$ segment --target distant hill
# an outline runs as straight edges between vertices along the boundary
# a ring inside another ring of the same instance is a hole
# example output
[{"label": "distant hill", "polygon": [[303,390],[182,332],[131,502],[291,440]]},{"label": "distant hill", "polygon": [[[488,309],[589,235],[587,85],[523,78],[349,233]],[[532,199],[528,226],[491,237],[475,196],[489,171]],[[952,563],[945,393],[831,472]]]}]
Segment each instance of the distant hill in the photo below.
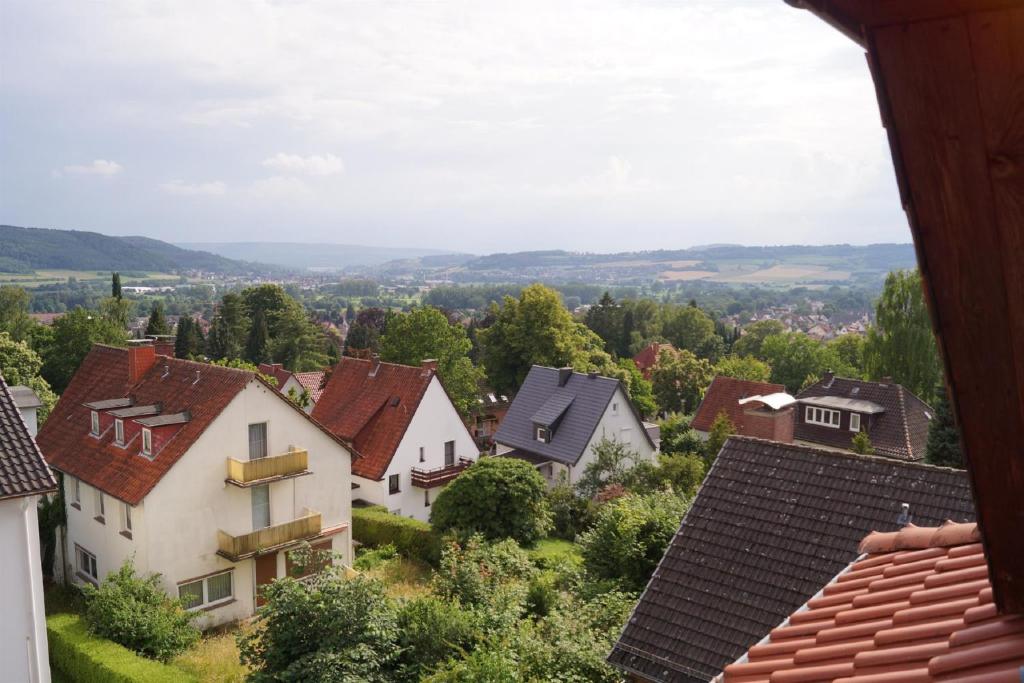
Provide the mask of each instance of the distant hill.
[{"label": "distant hill", "polygon": [[206,252],[183,249],[165,242],[140,236],[120,237],[85,231],[31,228],[0,225],[0,272],[30,272],[36,269],[91,270],[126,270],[172,272],[199,270],[229,274],[249,272],[258,267]]},{"label": "distant hill", "polygon": [[370,267],[393,261],[447,256],[451,253],[443,250],[402,247],[381,247],[343,244],[268,242],[229,242],[225,243],[179,243],[180,248],[205,250],[228,258],[274,264],[290,268],[307,268],[317,270],[340,270],[356,266]]}]

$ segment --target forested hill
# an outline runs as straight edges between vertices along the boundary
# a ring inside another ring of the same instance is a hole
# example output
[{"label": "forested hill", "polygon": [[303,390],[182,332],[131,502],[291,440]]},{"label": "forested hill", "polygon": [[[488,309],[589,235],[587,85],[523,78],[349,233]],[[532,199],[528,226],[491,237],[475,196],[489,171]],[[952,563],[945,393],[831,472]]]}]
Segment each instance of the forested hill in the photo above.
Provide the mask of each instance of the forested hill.
[{"label": "forested hill", "polygon": [[30,272],[37,269],[92,270],[125,270],[172,272],[199,270],[230,274],[253,271],[253,265],[205,252],[184,249],[161,241],[143,237],[119,237],[84,231],[34,228],[0,225],[0,272]]}]

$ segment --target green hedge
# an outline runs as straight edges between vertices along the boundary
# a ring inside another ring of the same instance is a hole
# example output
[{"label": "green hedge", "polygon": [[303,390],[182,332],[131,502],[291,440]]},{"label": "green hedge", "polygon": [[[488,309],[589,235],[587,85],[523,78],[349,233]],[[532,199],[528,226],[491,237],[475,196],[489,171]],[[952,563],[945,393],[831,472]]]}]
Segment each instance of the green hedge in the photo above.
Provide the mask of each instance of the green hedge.
[{"label": "green hedge", "polygon": [[439,561],[441,544],[439,536],[435,534],[428,523],[391,514],[381,505],[352,509],[353,539],[369,547],[376,547],[391,543],[405,557],[416,559],[435,565]]},{"label": "green hedge", "polygon": [[116,643],[91,635],[82,617],[72,614],[57,614],[47,617],[47,632],[51,667],[68,679],[77,683],[109,682],[116,683],[193,683],[197,679],[182,670],[142,657]]}]

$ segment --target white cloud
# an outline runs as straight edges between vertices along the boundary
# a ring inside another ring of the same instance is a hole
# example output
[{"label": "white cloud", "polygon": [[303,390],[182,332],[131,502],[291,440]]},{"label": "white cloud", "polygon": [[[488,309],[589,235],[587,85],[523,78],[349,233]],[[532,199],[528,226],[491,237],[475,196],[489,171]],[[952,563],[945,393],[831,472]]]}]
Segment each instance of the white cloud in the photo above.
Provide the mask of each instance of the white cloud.
[{"label": "white cloud", "polygon": [[217,196],[224,195],[228,189],[223,181],[214,181],[202,183],[188,183],[178,179],[160,184],[160,189],[165,193],[178,196]]},{"label": "white cloud", "polygon": [[122,172],[123,168],[119,163],[112,161],[102,159],[98,159],[89,164],[73,165],[65,165],[58,174],[62,173],[78,175],[87,175],[112,176]]},{"label": "white cloud", "polygon": [[255,198],[266,200],[291,201],[305,200],[311,198],[314,194],[311,188],[299,178],[284,176],[273,176],[268,178],[257,180],[249,187],[249,194]]},{"label": "white cloud", "polygon": [[322,176],[338,174],[343,172],[345,167],[342,159],[332,154],[320,155],[313,155],[305,157],[294,154],[279,153],[274,156],[266,159],[262,163],[263,167],[289,174],[303,174],[315,176]]}]

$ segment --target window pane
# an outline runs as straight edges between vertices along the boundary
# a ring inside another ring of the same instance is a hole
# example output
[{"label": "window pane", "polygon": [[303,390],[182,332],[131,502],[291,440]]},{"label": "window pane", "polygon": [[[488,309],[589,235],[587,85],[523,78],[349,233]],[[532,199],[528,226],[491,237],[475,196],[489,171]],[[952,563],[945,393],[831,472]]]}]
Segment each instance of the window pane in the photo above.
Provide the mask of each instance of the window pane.
[{"label": "window pane", "polygon": [[179,596],[185,609],[196,607],[203,604],[203,582],[200,580],[179,586]]},{"label": "window pane", "polygon": [[445,466],[449,467],[454,465],[455,455],[455,441],[447,441],[444,446],[445,458]]},{"label": "window pane", "polygon": [[390,475],[389,480],[389,493],[395,493],[399,491],[399,475]]},{"label": "window pane", "polygon": [[230,572],[211,577],[207,581],[207,586],[208,602],[215,602],[224,599],[230,598],[232,594],[232,574]]},{"label": "window pane", "polygon": [[251,488],[252,496],[252,521],[254,530],[265,528],[270,526],[270,516],[269,485],[264,485]]},{"label": "window pane", "polygon": [[252,424],[248,426],[249,436],[249,456],[250,460],[254,460],[266,457],[268,455],[267,440],[267,424],[265,423]]}]

